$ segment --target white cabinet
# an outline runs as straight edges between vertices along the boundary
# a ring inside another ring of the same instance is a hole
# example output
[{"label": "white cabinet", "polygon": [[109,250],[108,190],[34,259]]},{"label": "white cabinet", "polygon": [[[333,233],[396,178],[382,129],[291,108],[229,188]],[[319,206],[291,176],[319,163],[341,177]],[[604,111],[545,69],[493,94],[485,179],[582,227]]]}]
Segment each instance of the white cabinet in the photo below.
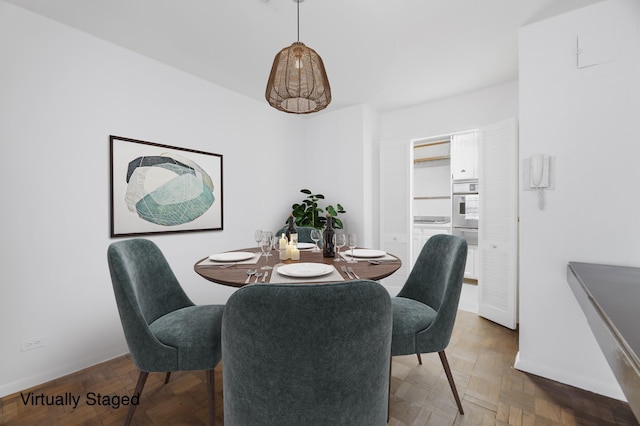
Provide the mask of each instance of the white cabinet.
[{"label": "white cabinet", "polygon": [[451,141],[451,171],[453,180],[470,179],[478,179],[478,136],[476,131],[472,132],[454,135]]},{"label": "white cabinet", "polygon": [[413,234],[412,266],[414,265],[421,250],[428,240],[430,238],[435,235],[440,234],[451,234],[451,230],[449,224],[445,225],[414,225]]},{"label": "white cabinet", "polygon": [[464,277],[471,279],[478,279],[478,253],[477,246],[468,246],[468,250],[466,263]]}]

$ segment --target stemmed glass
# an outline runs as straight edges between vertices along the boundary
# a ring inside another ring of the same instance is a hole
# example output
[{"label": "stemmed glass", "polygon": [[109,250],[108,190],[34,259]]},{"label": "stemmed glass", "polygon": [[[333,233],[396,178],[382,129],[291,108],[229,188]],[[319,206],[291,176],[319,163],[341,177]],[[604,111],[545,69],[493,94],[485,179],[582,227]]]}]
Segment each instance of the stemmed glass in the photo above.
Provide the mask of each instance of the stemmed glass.
[{"label": "stemmed glass", "polygon": [[337,262],[342,261],[341,257],[340,256],[340,249],[345,246],[346,242],[346,238],[344,233],[337,233],[335,234],[334,235],[334,244],[336,248],[336,255],[334,261]]},{"label": "stemmed glass", "polygon": [[321,235],[319,230],[317,229],[312,229],[310,235],[310,237],[315,244],[315,246],[313,250],[311,251],[316,252],[320,251],[319,246],[318,248],[318,243],[321,238]]},{"label": "stemmed glass", "polygon": [[262,230],[255,230],[254,234],[254,238],[258,246],[259,248],[260,246],[260,242],[262,239]]},{"label": "stemmed glass", "polygon": [[270,253],[272,245],[272,241],[271,237],[268,232],[267,234],[266,231],[263,235],[262,239],[260,240],[259,245],[266,259],[265,260],[265,265],[260,269],[265,270],[272,269],[272,267],[268,265],[268,257],[272,255]]},{"label": "stemmed glass", "polygon": [[266,239],[269,243],[269,249],[265,254],[264,252],[265,257],[267,257],[271,256],[270,250],[271,240],[273,236],[273,232],[267,231],[262,231],[259,245],[262,249],[262,240]]},{"label": "stemmed glass", "polygon": [[355,233],[351,233],[349,234],[348,235],[348,245],[351,250],[351,258],[350,263],[354,263],[358,262],[354,259],[353,255],[353,251],[354,249],[357,245],[357,237]]}]

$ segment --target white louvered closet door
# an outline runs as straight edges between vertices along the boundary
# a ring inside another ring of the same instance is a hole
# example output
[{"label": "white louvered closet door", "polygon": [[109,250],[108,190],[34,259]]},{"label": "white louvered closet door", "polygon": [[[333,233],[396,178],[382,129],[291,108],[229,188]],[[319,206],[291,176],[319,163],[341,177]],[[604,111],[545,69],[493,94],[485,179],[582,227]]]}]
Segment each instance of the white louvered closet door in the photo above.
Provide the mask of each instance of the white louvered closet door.
[{"label": "white louvered closet door", "polygon": [[479,315],[511,329],[515,329],[517,324],[518,273],[518,170],[517,147],[517,127],[515,119],[510,119],[480,129],[479,158],[479,192],[480,196],[478,306]]},{"label": "white louvered closet door", "polygon": [[411,154],[409,141],[381,141],[380,148],[380,235],[381,249],[398,256],[402,262],[402,267],[390,276],[380,282],[386,286],[403,287],[411,267],[410,249],[411,239],[411,212],[410,207],[411,197],[410,190]]}]

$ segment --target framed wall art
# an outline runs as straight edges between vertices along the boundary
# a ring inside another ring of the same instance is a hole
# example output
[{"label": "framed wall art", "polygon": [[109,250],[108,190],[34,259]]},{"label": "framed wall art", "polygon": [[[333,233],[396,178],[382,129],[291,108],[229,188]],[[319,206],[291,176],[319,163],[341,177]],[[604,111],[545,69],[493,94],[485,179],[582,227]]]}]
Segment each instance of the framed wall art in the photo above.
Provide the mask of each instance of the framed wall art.
[{"label": "framed wall art", "polygon": [[147,235],[160,233],[219,230],[223,229],[223,155],[121,137],[111,135],[110,141],[111,219],[111,237]]}]

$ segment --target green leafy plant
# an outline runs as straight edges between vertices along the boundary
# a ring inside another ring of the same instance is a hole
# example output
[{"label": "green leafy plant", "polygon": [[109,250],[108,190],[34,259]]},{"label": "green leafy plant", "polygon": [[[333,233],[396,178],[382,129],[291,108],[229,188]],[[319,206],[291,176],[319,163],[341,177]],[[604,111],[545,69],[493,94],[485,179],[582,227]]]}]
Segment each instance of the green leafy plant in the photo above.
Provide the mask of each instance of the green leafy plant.
[{"label": "green leafy plant", "polygon": [[318,201],[326,199],[323,194],[313,194],[309,189],[302,189],[300,192],[307,195],[301,202],[292,205],[294,219],[297,226],[307,226],[322,230],[326,223],[326,214],[330,214],[333,219],[333,224],[334,228],[343,229],[343,223],[337,216],[346,212],[341,204],[337,203],[335,209],[333,205],[328,205],[323,209],[318,205]]}]

